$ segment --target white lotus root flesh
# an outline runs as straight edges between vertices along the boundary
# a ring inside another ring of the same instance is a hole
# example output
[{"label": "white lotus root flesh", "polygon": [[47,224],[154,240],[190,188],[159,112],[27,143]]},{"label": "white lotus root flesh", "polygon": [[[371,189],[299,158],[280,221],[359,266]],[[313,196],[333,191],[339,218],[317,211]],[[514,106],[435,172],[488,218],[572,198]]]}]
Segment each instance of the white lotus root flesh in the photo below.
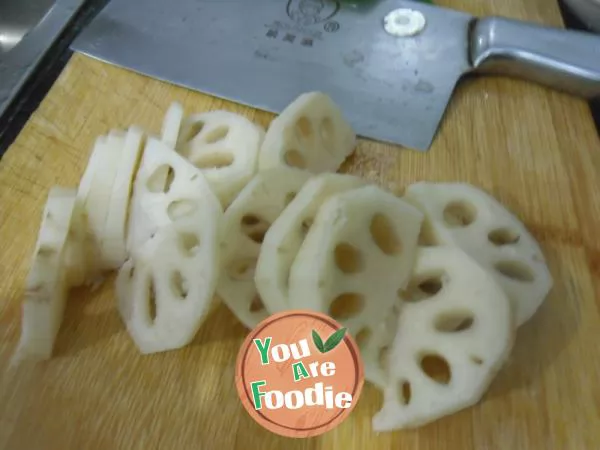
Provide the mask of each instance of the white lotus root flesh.
[{"label": "white lotus root flesh", "polygon": [[409,186],[406,191],[405,199],[421,209],[425,214],[426,218],[422,235],[425,244],[448,244],[460,247],[491,273],[507,294],[515,311],[518,325],[522,325],[533,316],[546,297],[552,287],[553,281],[542,252],[537,242],[518,219],[494,198],[476,187],[462,183],[437,183],[421,182]]},{"label": "white lotus root flesh", "polygon": [[388,356],[388,377],[384,393],[383,408],[373,417],[373,429],[380,432],[420,426],[470,406],[478,402],[505,361],[512,347],[515,329],[509,300],[490,274],[464,252],[455,246],[421,247],[410,282],[402,295],[403,301],[395,338]]},{"label": "white lotus root flesh", "polygon": [[207,180],[224,207],[228,206],[250,180],[256,172],[259,148],[263,141],[265,133],[264,129],[242,116],[228,111],[217,110],[190,116],[183,123],[176,150],[202,171]]},{"label": "white lotus root flesh", "polygon": [[[187,345],[193,338],[211,308],[219,274],[219,226],[222,216],[218,202],[214,198],[208,202],[204,199],[187,200],[188,209],[180,207],[187,214],[157,229],[150,239],[134,251],[118,273],[116,284],[119,311],[133,340],[142,353],[151,353],[175,349]],[[194,203],[197,209],[190,209]],[[169,206],[177,203],[175,199]]]},{"label": "white lotus root flesh", "polygon": [[54,345],[62,320],[71,280],[65,261],[65,250],[69,237],[69,229],[76,202],[76,190],[56,186],[50,189],[44,210],[30,269],[26,281],[21,333],[19,342],[12,359],[13,364],[25,360],[45,360],[52,356]]},{"label": "white lotus root flesh", "polygon": [[278,218],[284,209],[292,200],[310,176],[308,172],[292,168],[281,167],[259,172],[240,193],[226,211],[221,226],[223,230],[222,253],[222,274],[217,290],[219,296],[223,301],[245,326],[252,328],[268,316],[268,312],[255,286],[254,275],[263,240],[272,223]]},{"label": "white lotus root flesh", "polygon": [[352,152],[356,144],[356,136],[350,125],[346,122],[341,111],[327,95],[317,92],[301,94],[290,104],[272,121],[268,129],[259,154],[259,170],[270,168],[282,165],[304,169],[315,173],[326,172],[335,172]]},{"label": "white lotus root flesh", "polygon": [[270,313],[280,312],[290,308],[289,293],[289,278],[292,265],[308,231],[322,203],[332,195],[362,186],[366,183],[360,178],[349,175],[325,173],[313,177],[307,182],[271,226],[265,236],[260,252],[255,275],[256,286],[265,306]]},{"label": "white lotus root flesh", "polygon": [[389,310],[397,300],[399,290],[404,288],[411,272],[422,215],[417,209],[393,195],[375,186],[366,186],[332,196],[321,207],[292,266],[290,278],[290,303],[293,308],[314,310],[326,313],[344,325],[353,335],[366,327],[374,328],[383,321]]},{"label": "white lotus root flesh", "polygon": [[136,251],[162,227],[176,221],[198,221],[201,215],[206,220],[214,221],[222,216],[222,208],[201,171],[162,142],[154,138],[149,138],[142,159],[135,183],[131,206],[127,247],[130,254]]}]

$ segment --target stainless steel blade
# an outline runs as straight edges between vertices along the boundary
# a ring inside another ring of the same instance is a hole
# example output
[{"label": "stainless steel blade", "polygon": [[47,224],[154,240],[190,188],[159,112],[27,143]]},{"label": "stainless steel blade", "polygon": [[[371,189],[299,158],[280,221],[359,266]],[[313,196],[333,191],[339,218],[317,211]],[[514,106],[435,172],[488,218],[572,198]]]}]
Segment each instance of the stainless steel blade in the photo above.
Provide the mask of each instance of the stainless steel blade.
[{"label": "stainless steel blade", "polygon": [[[106,62],[121,66],[152,77],[274,113],[280,113],[296,96],[308,91],[324,91],[339,105],[357,133],[361,136],[421,150],[429,148],[458,79],[470,69],[467,44],[469,23],[472,17],[466,14],[410,1],[382,0],[363,7],[345,6],[339,2],[324,0],[261,0],[243,1],[213,0],[147,0],[142,3],[128,0],[112,0],[73,44],[73,49]],[[425,30],[413,37],[394,37],[383,28],[384,17],[398,7],[421,11],[426,19]]]}]

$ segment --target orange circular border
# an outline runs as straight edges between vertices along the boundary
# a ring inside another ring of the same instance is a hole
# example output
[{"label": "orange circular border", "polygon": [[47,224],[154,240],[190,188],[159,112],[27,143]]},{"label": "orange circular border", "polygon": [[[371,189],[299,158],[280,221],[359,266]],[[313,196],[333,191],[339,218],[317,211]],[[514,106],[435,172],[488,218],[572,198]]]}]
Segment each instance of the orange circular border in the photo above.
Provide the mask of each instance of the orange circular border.
[{"label": "orange circular border", "polygon": [[274,433],[285,437],[298,438],[306,438],[320,435],[334,428],[347,418],[358,402],[364,383],[364,370],[357,344],[349,333],[344,336],[343,341],[352,356],[354,362],[356,383],[351,393],[352,397],[352,403],[349,408],[343,409],[334,417],[323,424],[307,428],[298,429],[277,423],[266,417],[259,411],[254,408],[253,400],[245,379],[244,368],[247,356],[255,338],[266,328],[273,323],[289,317],[305,316],[311,319],[319,321],[331,327],[332,332],[339,330],[343,326],[325,314],[309,310],[289,310],[269,316],[255,327],[246,337],[237,356],[235,377],[237,390],[244,407],[251,417],[263,427]]}]

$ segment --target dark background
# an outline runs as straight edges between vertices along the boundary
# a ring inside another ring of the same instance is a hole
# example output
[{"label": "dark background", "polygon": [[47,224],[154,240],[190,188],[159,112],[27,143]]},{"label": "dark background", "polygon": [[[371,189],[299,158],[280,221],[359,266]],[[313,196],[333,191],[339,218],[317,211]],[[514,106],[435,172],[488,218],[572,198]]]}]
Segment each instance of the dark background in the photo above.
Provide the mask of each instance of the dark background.
[{"label": "dark background", "polygon": [[[72,54],[68,47],[70,43],[82,28],[107,4],[109,0],[90,0],[80,11],[55,45],[42,62],[39,69],[23,88],[13,104],[0,120],[0,158],[11,144],[19,133],[31,114],[36,110],[39,104],[53,84],[69,60]],[[559,4],[566,28],[585,30],[583,24],[570,13],[560,0]],[[590,104],[591,110],[600,136],[600,98]]]}]

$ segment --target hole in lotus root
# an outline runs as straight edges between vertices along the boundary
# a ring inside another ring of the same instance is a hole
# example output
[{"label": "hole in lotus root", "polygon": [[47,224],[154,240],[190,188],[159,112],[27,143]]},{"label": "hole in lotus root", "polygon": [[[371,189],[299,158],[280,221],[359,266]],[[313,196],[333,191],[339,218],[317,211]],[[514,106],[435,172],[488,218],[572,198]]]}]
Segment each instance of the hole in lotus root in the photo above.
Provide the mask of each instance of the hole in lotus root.
[{"label": "hole in lotus root", "polygon": [[188,284],[179,271],[176,271],[171,274],[170,280],[172,289],[175,295],[182,299],[186,298],[188,294]]},{"label": "hole in lotus root", "polygon": [[372,335],[370,328],[366,327],[360,330],[355,336],[355,340],[359,348],[363,348],[367,344],[370,339]]},{"label": "hole in lotus root", "polygon": [[443,212],[443,217],[446,224],[451,227],[466,227],[475,221],[477,213],[475,208],[471,203],[464,201],[456,201],[448,203]]},{"label": "hole in lotus root", "polygon": [[256,216],[251,214],[248,214],[243,216],[241,222],[242,222],[242,226],[253,226],[258,224],[262,221],[261,220],[260,218]]},{"label": "hole in lotus root", "polygon": [[224,125],[221,125],[216,128],[208,133],[207,134],[205,138],[205,142],[209,144],[215,143],[219,141],[224,139],[227,135],[229,131],[229,127]]},{"label": "hole in lotus root", "polygon": [[284,160],[287,165],[293,167],[297,168],[302,169],[306,168],[306,161],[303,155],[298,150],[294,149],[290,149],[285,152],[284,156]]},{"label": "hole in lotus root", "polygon": [[464,311],[455,311],[451,312],[445,312],[441,314],[435,319],[435,323],[434,325],[436,330],[442,332],[459,332],[467,330],[472,327],[474,320],[472,313]]},{"label": "hole in lotus root", "polygon": [[471,354],[470,359],[474,364],[478,365],[482,365],[484,361],[481,358],[477,356],[472,355]]},{"label": "hole in lotus root", "polygon": [[53,256],[56,252],[57,251],[53,248],[48,246],[42,245],[38,250],[37,255],[38,257],[45,258],[49,258]]},{"label": "hole in lotus root", "polygon": [[327,117],[322,120],[319,128],[320,136],[322,141],[323,147],[330,152],[335,151],[334,144],[334,127],[333,122],[331,118]]},{"label": "hole in lotus root", "polygon": [[389,362],[389,346],[385,346],[380,349],[379,350],[378,357],[378,361],[379,365],[382,370],[387,371]]},{"label": "hole in lotus root", "polygon": [[299,137],[305,139],[309,139],[313,133],[312,129],[312,125],[310,121],[307,117],[300,117],[296,123],[296,132]]},{"label": "hole in lotus root", "polygon": [[296,192],[290,192],[286,194],[285,200],[285,204],[286,206],[290,204],[293,201],[297,194]]},{"label": "hole in lotus root", "polygon": [[405,405],[405,406],[409,404],[411,399],[411,386],[409,382],[404,380],[405,381],[400,381],[398,384],[398,399],[400,403],[400,404]]},{"label": "hole in lotus root", "polygon": [[375,214],[371,221],[370,228],[370,232],[375,243],[383,253],[391,256],[400,253],[402,249],[401,242],[396,233],[390,220],[384,214]]},{"label": "hole in lotus root", "polygon": [[420,359],[419,364],[423,372],[432,380],[440,384],[447,385],[451,379],[451,371],[448,363],[442,356],[431,353],[423,354]]},{"label": "hole in lotus root", "polygon": [[256,215],[252,214],[245,214],[241,220],[241,224],[242,232],[248,236],[251,240],[259,244],[263,243],[264,237],[270,226],[270,223],[264,220]]},{"label": "hole in lotus root", "polygon": [[313,219],[311,218],[306,218],[306,219],[302,221],[301,228],[301,232],[303,236],[306,236],[310,229],[313,223]]},{"label": "hole in lotus root", "polygon": [[180,245],[183,251],[186,255],[191,257],[195,255],[199,249],[200,243],[199,237],[196,234],[188,232],[184,232],[178,234]]},{"label": "hole in lotus root", "polygon": [[181,199],[170,202],[167,208],[167,215],[172,221],[176,221],[184,217],[188,216],[192,214],[198,209],[198,205],[195,201],[187,199]]},{"label": "hole in lotus root", "polygon": [[504,276],[515,281],[526,282],[534,282],[534,275],[530,267],[523,263],[519,261],[500,261],[494,266],[497,271]]},{"label": "hole in lotus root", "polygon": [[507,228],[498,228],[493,230],[488,233],[488,240],[493,244],[497,246],[501,246],[513,244],[517,243],[519,241],[520,237],[518,233],[514,231]]},{"label": "hole in lotus root", "polygon": [[407,288],[399,293],[400,297],[405,301],[410,302],[418,302],[432,297],[442,290],[445,280],[447,276],[444,272],[440,271],[419,276],[412,279],[409,283]]},{"label": "hole in lotus root", "polygon": [[174,169],[170,165],[164,164],[154,170],[147,180],[146,186],[149,191],[153,193],[168,193],[171,187],[172,183],[174,179],[175,173]]},{"label": "hole in lotus root", "polygon": [[254,242],[261,244],[264,240],[264,237],[268,228],[268,224],[264,229],[257,229],[247,234]]},{"label": "hole in lotus root", "polygon": [[147,294],[148,302],[148,315],[151,323],[154,323],[157,315],[157,307],[155,289],[154,282],[153,278],[150,277],[148,287],[148,296]]},{"label": "hole in lotus root", "polygon": [[217,169],[227,167],[232,165],[234,161],[234,156],[230,153],[226,153],[213,153],[209,154],[199,155],[190,159],[191,162],[197,167],[201,169]]},{"label": "hole in lotus root", "polygon": [[244,258],[236,260],[228,266],[227,271],[228,274],[231,279],[239,281],[245,281],[252,280],[254,276],[257,260],[256,258]]},{"label": "hole in lotus root", "polygon": [[364,261],[361,252],[354,246],[348,243],[340,243],[335,247],[334,254],[335,262],[338,267],[343,273],[350,274],[361,272],[364,268]]},{"label": "hole in lotus root", "polygon": [[265,234],[267,234],[267,230],[268,226],[264,229],[258,230],[251,231],[253,232],[248,233],[248,237],[258,244],[262,244],[262,243],[265,239]]},{"label": "hole in lotus root", "polygon": [[432,225],[429,220],[424,220],[422,224],[418,240],[418,245],[426,247],[429,246],[436,246],[440,244],[438,237],[436,235]]},{"label": "hole in lotus root", "polygon": [[188,142],[190,141],[199,135],[204,128],[205,124],[204,122],[200,121],[193,123],[190,127],[184,139],[184,142]]},{"label": "hole in lotus root", "polygon": [[364,307],[364,299],[363,295],[356,293],[343,293],[336,297],[332,302],[329,308],[329,315],[336,320],[341,320],[353,317],[362,311]]},{"label": "hole in lotus root", "polygon": [[169,167],[166,174],[166,178],[164,192],[167,193],[171,190],[170,189],[175,177],[175,172],[173,168]]},{"label": "hole in lotus root", "polygon": [[249,308],[250,312],[254,313],[259,312],[265,309],[264,305],[261,298],[258,294],[256,294],[253,299],[251,303]]}]

